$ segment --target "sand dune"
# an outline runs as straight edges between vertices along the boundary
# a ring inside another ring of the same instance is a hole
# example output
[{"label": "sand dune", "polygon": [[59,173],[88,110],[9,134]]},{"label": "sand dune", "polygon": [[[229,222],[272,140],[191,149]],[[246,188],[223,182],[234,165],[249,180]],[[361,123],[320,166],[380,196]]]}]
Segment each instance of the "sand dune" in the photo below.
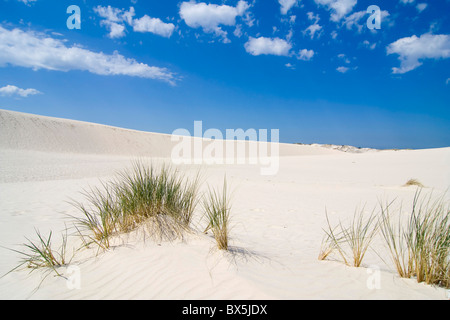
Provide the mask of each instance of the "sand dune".
[{"label": "sand dune", "polygon": [[[231,251],[227,253],[214,250],[214,239],[200,232],[186,235],[185,239],[173,242],[144,241],[134,233],[121,237],[114,248],[95,257],[92,250],[81,251],[71,262],[79,271],[80,288],[75,288],[63,278],[50,276],[45,279],[37,291],[32,291],[42,281],[42,273],[13,272],[0,279],[0,298],[5,299],[305,299],[446,299],[446,290],[399,278],[391,265],[384,263],[379,255],[390,261],[381,245],[378,253],[369,252],[363,268],[350,268],[339,262],[317,260],[326,221],[325,210],[329,212],[331,218],[346,220],[353,216],[355,208],[364,204],[371,209],[381,199],[397,199],[404,202],[404,211],[408,210],[416,188],[403,186],[408,179],[416,178],[425,185],[427,191],[444,192],[450,185],[450,148],[359,153],[346,153],[317,146],[305,146],[280,144],[279,170],[276,175],[262,176],[258,165],[247,163],[240,164],[184,165],[180,167],[189,174],[201,170],[205,189],[207,185],[220,186],[225,174],[232,190],[232,214]],[[111,178],[138,157],[145,161],[170,161],[174,143],[169,135],[141,132],[82,122],[45,117],[0,110],[0,246],[17,249],[17,245],[24,242],[24,237],[33,238],[35,227],[45,234],[53,229],[58,244],[58,235],[67,225],[67,216],[80,214],[67,200],[82,200],[81,191]],[[1,248],[0,274],[4,274],[18,263],[18,254]],[[374,271],[379,277],[380,288],[371,288],[368,284]],[[195,225],[203,225],[201,212],[196,212]],[[69,247],[78,245],[76,238],[70,238]]]},{"label": "sand dune", "polygon": [[[170,158],[172,150],[178,141],[171,141],[171,135],[138,131],[91,123],[28,114],[4,110],[0,110],[0,148],[5,149],[67,153],[100,154]],[[328,154],[331,153],[317,146],[303,146],[288,144],[279,144],[280,155],[285,156],[316,154]],[[252,142],[243,142],[247,145]]]}]

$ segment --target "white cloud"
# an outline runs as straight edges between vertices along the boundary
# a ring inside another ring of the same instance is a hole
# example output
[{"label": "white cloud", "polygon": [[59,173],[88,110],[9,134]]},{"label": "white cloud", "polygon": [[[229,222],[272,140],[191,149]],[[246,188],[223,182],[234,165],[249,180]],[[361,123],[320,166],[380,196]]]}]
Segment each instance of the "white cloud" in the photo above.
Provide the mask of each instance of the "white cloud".
[{"label": "white cloud", "polygon": [[295,15],[291,15],[289,19],[289,23],[292,25],[294,25],[296,21],[297,16]]},{"label": "white cloud", "polygon": [[108,5],[108,7],[99,6],[95,7],[94,8],[94,12],[96,12],[100,17],[105,19],[110,22],[120,23],[126,20],[126,21],[130,22],[132,18],[135,14],[135,11],[133,7],[130,7],[129,11],[126,11],[123,9],[114,8]]},{"label": "white cloud", "polygon": [[307,12],[308,20],[313,21],[317,22],[316,23],[320,21],[320,18],[318,14],[316,15],[312,12]]},{"label": "white cloud", "polygon": [[14,96],[27,97],[30,95],[42,94],[38,90],[29,88],[30,89],[22,89],[16,86],[12,85],[7,85],[7,86],[0,88],[0,95],[3,96]]},{"label": "white cloud", "polygon": [[18,0],[18,1],[23,3],[27,5],[31,5],[31,3],[33,3],[37,1],[38,0]]},{"label": "white cloud", "polygon": [[166,23],[158,18],[153,18],[146,15],[138,19],[134,19],[135,13],[135,9],[132,7],[127,11],[123,9],[114,8],[110,6],[106,7],[98,6],[93,9],[103,19],[100,24],[106,26],[110,32],[108,36],[111,38],[120,38],[125,36],[125,22],[132,27],[135,32],[147,32],[170,38],[175,28],[175,25],[171,23]]},{"label": "white cloud", "polygon": [[291,28],[286,36],[286,40],[289,42],[290,42],[294,34],[294,32],[292,28]]},{"label": "white cloud", "polygon": [[322,28],[318,23],[320,20],[320,18],[318,14],[316,15],[315,16],[313,12],[307,12],[307,14],[308,20],[313,21],[315,22],[303,31],[304,34],[309,34],[311,38],[312,40],[317,32],[317,37],[319,38],[321,34]]},{"label": "white cloud", "polygon": [[447,78],[446,83],[447,86],[450,82],[450,78]]},{"label": "white cloud", "polygon": [[314,23],[304,30],[304,34],[309,34],[312,40],[315,36],[317,32],[317,37],[319,38],[321,33],[322,27],[318,23]]},{"label": "white cloud", "polygon": [[316,4],[325,6],[332,12],[330,20],[337,22],[341,20],[341,19],[352,11],[354,6],[357,4],[357,0],[313,0],[317,3]]},{"label": "white cloud", "polygon": [[341,66],[336,69],[336,70],[341,73],[345,73],[348,72],[349,68],[347,67]]},{"label": "white cloud", "polygon": [[289,56],[292,45],[288,41],[278,38],[270,38],[262,37],[256,38],[250,37],[248,41],[245,45],[246,51],[252,55],[256,56],[261,55]]},{"label": "white cloud", "polygon": [[416,1],[414,0],[400,0],[401,3],[406,4],[414,3]]},{"label": "white cloud", "polygon": [[234,32],[232,33],[238,38],[240,38],[243,34],[242,29],[242,25],[238,24],[240,25],[237,25]]},{"label": "white cloud", "polygon": [[334,39],[336,39],[338,35],[337,31],[333,30],[330,35],[331,35],[332,39],[336,40]]},{"label": "white cloud", "polygon": [[428,4],[426,3],[420,3],[418,4],[417,4],[416,8],[419,12],[420,13],[425,10],[428,6]]},{"label": "white cloud", "polygon": [[125,36],[125,26],[114,22],[102,21],[101,24],[104,25],[105,25],[109,28],[110,32],[108,36],[112,39],[117,38],[121,38]]},{"label": "white cloud", "polygon": [[110,32],[108,36],[113,39],[116,38],[120,38],[125,36],[125,28],[124,23],[126,20],[131,26],[135,12],[133,6],[127,11],[120,9],[114,8],[110,6],[106,7],[98,6],[93,9],[100,17],[104,19],[99,23],[102,25],[107,27]]},{"label": "white cloud", "polygon": [[340,59],[346,63],[346,64],[350,64],[351,62],[347,57],[345,54],[339,54],[338,57]]},{"label": "white cloud", "polygon": [[[363,18],[369,17],[368,16],[366,11],[361,11],[353,13],[349,16],[345,17],[343,23],[349,31],[353,28],[357,28],[356,29],[360,34],[366,25],[367,20]],[[390,15],[389,11],[383,10],[381,12],[381,20],[382,24],[387,25],[388,25],[388,19],[387,19]]]},{"label": "white cloud", "polygon": [[365,47],[371,49],[369,50],[374,50],[376,48],[377,44],[378,43],[375,43],[371,44],[368,40],[364,40],[363,43],[363,44]]},{"label": "white cloud", "polygon": [[295,70],[295,66],[290,63],[285,64],[285,67],[289,68],[287,69]]},{"label": "white cloud", "polygon": [[360,21],[366,16],[367,12],[365,11],[360,11],[354,13],[349,16],[344,18],[344,22],[343,23],[346,27],[349,31],[350,30],[354,27],[358,30],[359,33],[361,33],[364,26],[364,24],[360,24]]},{"label": "white cloud", "polygon": [[0,67],[8,65],[18,66],[28,68],[35,70],[43,69],[68,72],[66,71],[76,70],[87,71],[94,74],[111,76],[114,75],[122,75],[161,80],[175,85],[175,75],[164,68],[154,67],[123,56],[116,52],[111,55],[105,54],[101,52],[97,53],[77,46],[67,47],[64,40],[55,39],[43,34],[30,31],[26,32],[19,29],[7,30],[0,26]]},{"label": "white cloud", "polygon": [[308,61],[312,59],[315,53],[313,50],[301,49],[303,50],[300,50],[298,55],[297,56],[298,59],[301,60]]},{"label": "white cloud", "polygon": [[245,1],[240,0],[235,7],[227,5],[221,5],[201,3],[196,3],[195,1],[187,2],[183,2],[180,6],[179,15],[190,28],[202,28],[205,33],[214,33],[224,39],[224,42],[229,42],[227,36],[227,32],[222,30],[221,25],[226,26],[236,26],[236,18],[239,16],[243,16],[250,7],[250,5]]},{"label": "white cloud", "polygon": [[175,28],[175,25],[171,23],[165,23],[158,18],[152,18],[146,15],[139,19],[135,19],[133,22],[133,30],[139,32],[149,32],[165,37],[170,38]]},{"label": "white cloud", "polygon": [[292,7],[296,6],[299,4],[300,0],[278,0],[279,3],[281,7],[280,10],[283,15],[285,15],[290,11]]},{"label": "white cloud", "polygon": [[450,35],[441,35],[425,34],[419,37],[414,36],[402,38],[387,46],[387,54],[399,54],[400,68],[393,68],[393,73],[402,74],[413,70],[422,65],[422,60],[427,59],[444,59],[450,57]]}]

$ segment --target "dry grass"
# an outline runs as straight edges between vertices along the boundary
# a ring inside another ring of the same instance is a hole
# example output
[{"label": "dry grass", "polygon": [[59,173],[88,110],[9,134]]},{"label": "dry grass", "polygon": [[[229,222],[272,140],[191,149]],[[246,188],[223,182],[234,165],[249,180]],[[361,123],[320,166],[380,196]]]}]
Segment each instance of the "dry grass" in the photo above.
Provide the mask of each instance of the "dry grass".
[{"label": "dry grass", "polygon": [[355,211],[353,219],[347,228],[340,222],[336,226],[332,226],[327,215],[327,227],[319,256],[320,260],[327,259],[333,252],[337,252],[345,264],[357,267],[361,266],[365,255],[377,234],[381,233],[384,242],[398,275],[403,278],[416,278],[418,282],[450,288],[450,206],[443,196],[433,201],[432,193],[424,197],[420,188],[416,193],[413,201],[411,213],[406,217],[402,213],[402,206],[398,209],[393,209],[394,202],[380,204],[381,213],[377,215],[373,212],[368,218],[364,218],[363,211]]},{"label": "dry grass", "polygon": [[205,231],[212,230],[215,239],[218,247],[221,250],[228,250],[229,231],[230,207],[229,201],[227,195],[227,184],[225,179],[224,183],[222,193],[213,189],[209,189],[208,195],[204,198],[203,205],[204,210],[208,223],[208,225]]},{"label": "dry grass", "polygon": [[364,214],[364,208],[361,210],[356,210],[349,227],[345,227],[341,222],[336,226],[332,227],[327,213],[327,220],[328,228],[326,231],[326,237],[323,242],[321,251],[319,255],[319,259],[322,260],[326,259],[333,251],[337,251],[345,264],[350,266],[360,267],[367,252],[378,231],[376,215],[372,211],[372,214],[366,218]]},{"label": "dry grass", "polygon": [[424,186],[421,182],[416,179],[409,179],[404,186],[407,187],[412,186],[416,186],[420,188],[424,188]]},{"label": "dry grass", "polygon": [[400,219],[396,225],[392,222],[392,215],[389,211],[389,206],[382,206],[381,230],[395,266],[399,275],[405,278],[415,277],[419,283],[421,282],[450,288],[450,205],[442,197],[432,201],[432,195],[422,196],[421,191],[417,191],[413,202],[412,211],[407,222],[402,222]]}]

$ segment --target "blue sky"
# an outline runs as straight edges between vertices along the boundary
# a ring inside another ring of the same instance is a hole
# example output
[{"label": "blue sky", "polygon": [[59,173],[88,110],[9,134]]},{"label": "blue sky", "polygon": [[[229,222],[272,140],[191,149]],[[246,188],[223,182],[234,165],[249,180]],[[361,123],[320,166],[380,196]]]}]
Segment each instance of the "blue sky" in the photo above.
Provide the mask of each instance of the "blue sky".
[{"label": "blue sky", "polygon": [[[181,127],[193,131],[194,120],[202,120],[204,129],[279,129],[281,142],[348,144],[363,147],[390,148],[426,148],[450,146],[450,0],[423,1],[419,0],[245,0],[172,1],[138,0],[128,1],[0,0],[0,108],[99,123],[140,130],[169,133]],[[81,15],[81,29],[69,29],[67,7],[77,4]],[[371,16],[366,9],[373,4],[380,8],[381,29],[368,29],[367,21]]]}]

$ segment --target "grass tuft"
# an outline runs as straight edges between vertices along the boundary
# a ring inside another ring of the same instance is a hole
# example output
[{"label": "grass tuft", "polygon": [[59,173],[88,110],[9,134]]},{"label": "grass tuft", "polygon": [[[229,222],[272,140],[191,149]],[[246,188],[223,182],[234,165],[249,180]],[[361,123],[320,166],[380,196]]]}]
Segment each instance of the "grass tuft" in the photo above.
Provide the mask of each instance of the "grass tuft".
[{"label": "grass tuft", "polygon": [[204,210],[208,223],[208,225],[205,231],[212,230],[215,239],[219,250],[228,250],[229,231],[230,207],[229,201],[227,195],[227,184],[225,178],[222,193],[213,189],[209,189],[208,195],[204,198],[203,205]]},{"label": "grass tuft", "polygon": [[395,268],[399,276],[403,278],[416,278],[418,282],[450,288],[450,206],[443,196],[434,200],[431,193],[427,196],[422,195],[422,189],[418,189],[414,197],[411,213],[406,217],[402,213],[402,208],[394,210],[393,206],[394,202],[386,203],[380,203],[381,214],[377,216],[373,213],[367,218],[363,218],[363,211],[356,211],[350,225],[346,228],[341,222],[336,226],[332,227],[327,213],[327,222],[328,226],[319,256],[319,260],[325,260],[336,250],[345,264],[357,267],[361,266],[365,255],[377,234],[381,234]]},{"label": "grass tuft", "polygon": [[326,213],[328,228],[326,231],[326,237],[323,242],[321,252],[319,255],[319,260],[325,260],[333,251],[337,251],[346,265],[350,265],[356,267],[360,267],[367,252],[378,231],[378,226],[376,216],[374,212],[367,218],[364,216],[364,208],[361,210],[356,210],[349,227],[345,227],[341,222],[333,228]]},{"label": "grass tuft", "polygon": [[31,272],[38,269],[47,269],[54,272],[59,276],[58,268],[61,267],[66,266],[67,262],[66,256],[67,234],[62,234],[62,243],[59,250],[55,250],[52,245],[52,234],[51,230],[48,237],[44,237],[39,230],[35,229],[37,236],[37,241],[33,241],[26,238],[27,242],[23,244],[24,250],[18,250],[10,249],[10,250],[20,254],[22,257],[20,264],[6,274],[8,274],[25,266],[27,268],[31,269]]},{"label": "grass tuft", "polygon": [[450,207],[443,197],[433,200],[431,194],[427,196],[422,196],[420,190],[415,193],[411,214],[406,222],[399,221],[397,225],[393,224],[389,210],[386,206],[382,206],[382,211],[381,230],[390,251],[391,257],[396,267],[399,276],[406,278],[415,277],[419,283],[421,282],[450,288]]},{"label": "grass tuft", "polygon": [[416,179],[409,179],[404,186],[407,187],[412,186],[416,186],[420,188],[424,188],[424,186],[421,182]]},{"label": "grass tuft", "polygon": [[122,172],[117,179],[103,185],[103,189],[93,189],[84,193],[88,204],[73,203],[82,213],[82,218],[75,218],[77,227],[80,233],[88,231],[88,235],[83,234],[83,238],[88,237],[87,243],[94,243],[107,250],[111,245],[110,240],[113,235],[130,232],[143,225],[151,236],[163,240],[170,240],[182,236],[183,232],[190,228],[193,213],[198,203],[198,195],[199,179],[198,175],[193,181],[189,181],[175,169],[164,165],[158,170],[153,166],[147,167],[136,161],[131,170]]}]

